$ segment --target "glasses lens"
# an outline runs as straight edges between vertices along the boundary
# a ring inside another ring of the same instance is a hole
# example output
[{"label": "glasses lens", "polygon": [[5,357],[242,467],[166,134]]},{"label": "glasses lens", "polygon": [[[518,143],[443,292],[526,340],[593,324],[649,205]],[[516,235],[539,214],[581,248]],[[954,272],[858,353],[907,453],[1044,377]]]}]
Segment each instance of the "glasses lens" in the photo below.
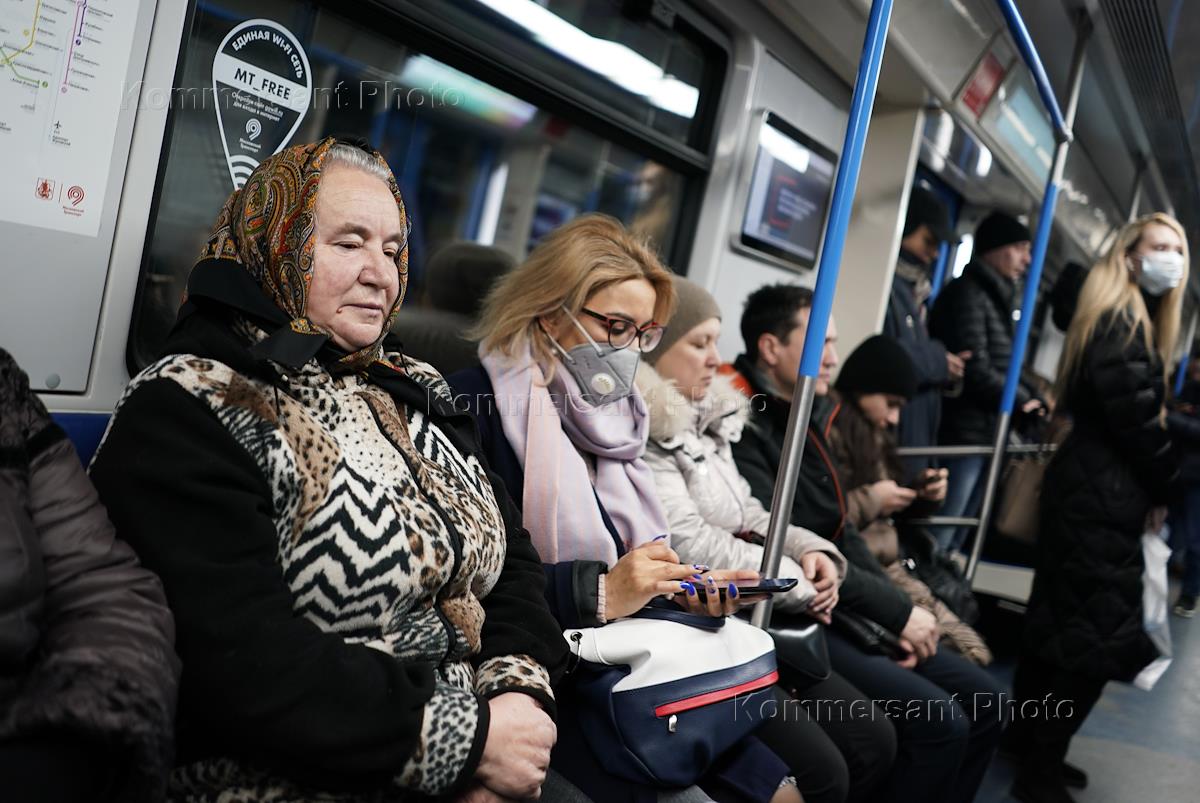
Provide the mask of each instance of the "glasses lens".
[{"label": "glasses lens", "polygon": [[640,340],[640,348],[642,352],[649,352],[656,348],[661,341],[664,330],[662,326],[653,326],[643,331]]},{"label": "glasses lens", "polygon": [[636,329],[631,323],[617,319],[609,320],[608,339],[611,346],[618,349],[624,348],[630,345],[633,341],[637,334]]}]

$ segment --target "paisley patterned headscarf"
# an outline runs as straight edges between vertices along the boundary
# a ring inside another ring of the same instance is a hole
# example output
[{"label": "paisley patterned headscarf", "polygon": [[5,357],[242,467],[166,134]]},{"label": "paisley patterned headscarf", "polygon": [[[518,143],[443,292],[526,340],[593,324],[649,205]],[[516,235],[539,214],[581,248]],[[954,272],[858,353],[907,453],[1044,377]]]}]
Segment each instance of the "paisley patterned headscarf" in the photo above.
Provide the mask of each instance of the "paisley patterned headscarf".
[{"label": "paisley patterned headscarf", "polygon": [[[291,333],[328,339],[332,333],[307,317],[308,297],[314,270],[314,253],[317,239],[315,213],[321,173],[335,143],[361,147],[383,166],[400,214],[401,230],[407,234],[410,228],[400,190],[386,162],[376,150],[330,137],[316,143],[289,147],[261,162],[240,190],[235,190],[224,204],[195,268],[212,269],[212,261],[246,271],[262,291],[288,316]],[[405,294],[408,274],[408,247],[407,236],[396,259],[400,290],[376,340],[371,345],[337,358],[336,363],[344,369],[361,370],[382,358],[382,342],[391,328]]]}]

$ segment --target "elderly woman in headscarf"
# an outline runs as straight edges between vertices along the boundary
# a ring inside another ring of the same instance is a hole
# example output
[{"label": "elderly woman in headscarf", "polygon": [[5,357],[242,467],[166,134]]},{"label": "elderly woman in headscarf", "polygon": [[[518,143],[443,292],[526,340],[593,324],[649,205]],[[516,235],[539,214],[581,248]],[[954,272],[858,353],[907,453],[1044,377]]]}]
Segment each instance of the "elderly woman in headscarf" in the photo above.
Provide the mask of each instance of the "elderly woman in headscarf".
[{"label": "elderly woman in headscarf", "polygon": [[379,153],[333,139],[287,149],[263,162],[223,207],[210,239],[189,278],[187,299],[161,359],[135,376],[120,402],[91,472],[118,530],[162,579],[178,624],[178,648],[185,667],[179,702],[179,754],[170,796],[190,800],[391,800],[416,794],[481,799],[534,797],[543,783],[555,734],[551,683],[565,658],[565,643],[544,602],[541,564],[507,494],[481,460],[474,423],[452,406],[446,384],[434,369],[384,345],[384,339],[405,294],[409,226],[397,184]]}]

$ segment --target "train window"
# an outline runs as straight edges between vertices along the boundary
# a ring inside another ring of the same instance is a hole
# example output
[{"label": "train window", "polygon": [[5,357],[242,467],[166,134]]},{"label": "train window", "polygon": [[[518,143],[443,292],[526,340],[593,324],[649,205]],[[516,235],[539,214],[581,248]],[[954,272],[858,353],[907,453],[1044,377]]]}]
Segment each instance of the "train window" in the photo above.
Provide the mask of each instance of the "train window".
[{"label": "train window", "polygon": [[[225,0],[220,3],[198,2],[181,58],[140,289],[129,342],[129,367],[134,371],[154,359],[172,325],[187,275],[235,178],[251,170],[233,156],[230,143],[254,136],[268,142],[270,131],[227,110],[243,104],[214,90],[214,77],[235,29],[255,18],[290,36],[302,51],[311,80],[311,97],[296,123],[290,142],[312,141],[333,133],[362,135],[384,153],[400,183],[412,221],[409,304],[422,299],[423,266],[431,254],[450,241],[467,240],[496,245],[520,260],[547,231],[579,214],[596,210],[616,217],[669,253],[683,221],[688,188],[704,177],[702,169],[677,162],[634,137],[617,138],[539,103],[535,92],[523,97],[393,37],[388,26],[341,14],[347,7],[291,0]],[[636,40],[641,53],[659,47],[656,59],[687,75],[686,47],[668,45],[649,34],[639,39],[615,17],[594,14],[591,4],[573,4],[573,21],[595,35],[606,19],[612,41]],[[640,113],[648,124],[683,136],[693,119],[644,107]],[[626,94],[624,110],[651,103]],[[221,121],[212,106],[222,104]],[[235,65],[250,58],[244,50]]]},{"label": "train window", "polygon": [[[490,19],[523,61],[552,76],[571,69],[575,84],[587,94],[662,133],[685,142],[694,142],[701,93],[710,69],[703,38],[678,31],[671,11],[662,2],[581,2],[574,0],[459,0],[453,4],[469,13]],[[644,20],[630,14],[636,7],[645,7]],[[651,17],[655,6],[668,16]]]}]

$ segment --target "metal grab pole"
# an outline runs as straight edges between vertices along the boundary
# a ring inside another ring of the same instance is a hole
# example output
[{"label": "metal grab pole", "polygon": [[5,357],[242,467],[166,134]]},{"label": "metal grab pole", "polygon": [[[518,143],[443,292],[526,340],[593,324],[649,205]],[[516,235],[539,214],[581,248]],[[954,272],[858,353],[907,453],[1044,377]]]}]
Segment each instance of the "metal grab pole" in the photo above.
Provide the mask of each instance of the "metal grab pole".
[{"label": "metal grab pole", "polygon": [[[993,455],[988,471],[979,524],[966,568],[967,580],[973,579],[987,533],[1003,463],[1020,376],[1029,337],[1061,182],[1070,143],[1069,132],[1076,114],[1085,64],[1086,44],[1091,32],[1091,25],[1085,16],[1080,18],[1068,81],[1068,99],[1066,117],[1062,122],[1051,170],[1048,177],[1038,222],[1029,271],[1026,278],[1019,321],[1002,396]],[[1008,18],[1010,8],[1025,40],[1017,43],[1038,64],[1035,72],[1045,78],[1037,55],[1011,0],[1001,0],[1000,4]],[[1051,112],[1058,112],[1056,102]]]},{"label": "metal grab pole", "polygon": [[[826,228],[801,359],[772,500],[771,515],[760,571],[765,578],[777,575],[783,552],[813,404],[816,379],[819,372],[829,318],[872,112],[893,4],[893,0],[873,0],[867,24],[863,50],[855,82],[841,157],[833,192],[830,215]],[[772,601],[769,597],[755,607],[752,620],[754,625],[765,628],[770,622]]]}]

